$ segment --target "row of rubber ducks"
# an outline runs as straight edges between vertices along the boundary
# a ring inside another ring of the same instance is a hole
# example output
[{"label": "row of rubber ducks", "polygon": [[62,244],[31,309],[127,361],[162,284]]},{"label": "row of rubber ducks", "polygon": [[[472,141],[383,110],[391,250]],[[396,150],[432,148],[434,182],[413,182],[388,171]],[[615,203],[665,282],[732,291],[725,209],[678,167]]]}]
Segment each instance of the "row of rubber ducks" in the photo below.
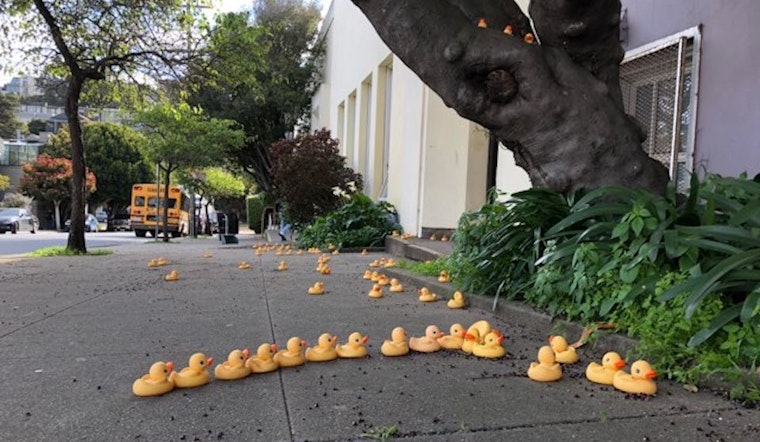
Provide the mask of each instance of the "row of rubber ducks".
[{"label": "row of rubber ducks", "polygon": [[[600,384],[612,386],[621,391],[634,394],[654,395],[657,391],[657,386],[654,380],[657,374],[646,360],[638,360],[632,364],[630,373],[626,373],[623,369],[627,362],[616,352],[611,351],[604,354],[601,364],[594,362],[589,363],[585,372],[586,377],[589,381]],[[562,364],[572,364],[578,362],[579,358],[574,347],[568,344],[566,339],[562,336],[550,336],[549,344],[540,348],[537,355],[538,362],[532,362],[528,370],[528,377],[534,381],[543,382],[559,381],[562,377]]]}]

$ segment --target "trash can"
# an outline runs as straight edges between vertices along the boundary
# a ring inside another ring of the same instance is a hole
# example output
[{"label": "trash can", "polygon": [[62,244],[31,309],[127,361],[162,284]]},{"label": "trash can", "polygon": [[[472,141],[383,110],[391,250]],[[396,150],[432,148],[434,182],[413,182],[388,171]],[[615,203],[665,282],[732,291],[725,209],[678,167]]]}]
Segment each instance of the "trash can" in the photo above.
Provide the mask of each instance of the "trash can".
[{"label": "trash can", "polygon": [[227,214],[223,212],[217,212],[217,218],[219,233],[219,239],[223,244],[238,243],[238,241],[235,235],[239,232],[238,217],[233,213]]}]

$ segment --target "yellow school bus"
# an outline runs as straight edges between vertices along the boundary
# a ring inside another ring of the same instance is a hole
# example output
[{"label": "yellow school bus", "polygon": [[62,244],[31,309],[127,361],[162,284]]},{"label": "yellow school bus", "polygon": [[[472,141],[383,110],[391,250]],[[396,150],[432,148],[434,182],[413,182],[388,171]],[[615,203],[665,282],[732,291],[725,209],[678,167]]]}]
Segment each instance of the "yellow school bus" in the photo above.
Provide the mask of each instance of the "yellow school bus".
[{"label": "yellow school bus", "polygon": [[[130,211],[130,225],[137,237],[145,237],[147,233],[154,234],[157,228],[159,233],[163,232],[164,194],[164,185],[159,186],[154,183],[145,183],[141,184],[134,184],[132,188]],[[182,191],[181,187],[169,185],[168,216],[167,232],[173,237],[187,234],[189,217],[187,207],[189,203],[188,198]]]}]

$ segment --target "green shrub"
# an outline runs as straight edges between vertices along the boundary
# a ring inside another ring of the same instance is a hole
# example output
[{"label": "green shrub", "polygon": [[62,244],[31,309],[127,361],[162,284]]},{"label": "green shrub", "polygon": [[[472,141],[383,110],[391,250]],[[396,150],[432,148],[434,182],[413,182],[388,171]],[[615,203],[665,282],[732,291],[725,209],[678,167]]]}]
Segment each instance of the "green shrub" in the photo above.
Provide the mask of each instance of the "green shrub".
[{"label": "green shrub", "polygon": [[303,248],[317,247],[322,248],[332,245],[339,248],[380,246],[384,244],[385,237],[395,230],[401,230],[400,225],[395,222],[396,210],[392,205],[386,202],[375,202],[367,196],[361,193],[354,193],[348,197],[349,202],[325,216],[316,218],[314,222],[298,233],[298,245]]},{"label": "green shrub", "polygon": [[263,193],[252,195],[248,195],[246,198],[246,208],[248,227],[258,233],[262,233],[265,227],[262,222],[262,215],[267,204],[265,196]]}]

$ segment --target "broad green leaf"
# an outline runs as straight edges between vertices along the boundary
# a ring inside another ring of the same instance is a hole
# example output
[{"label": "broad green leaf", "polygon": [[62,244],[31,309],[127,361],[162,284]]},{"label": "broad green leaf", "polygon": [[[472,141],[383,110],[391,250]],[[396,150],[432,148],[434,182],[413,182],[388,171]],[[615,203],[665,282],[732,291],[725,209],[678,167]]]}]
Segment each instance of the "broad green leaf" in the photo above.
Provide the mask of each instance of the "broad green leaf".
[{"label": "broad green leaf", "polygon": [[692,336],[688,342],[688,346],[693,347],[698,346],[707,340],[724,326],[738,317],[741,309],[741,304],[737,304],[724,310],[715,317],[706,328],[701,330]]},{"label": "broad green leaf", "polygon": [[740,319],[743,323],[747,323],[750,319],[757,315],[760,310],[760,287],[756,287],[745,299],[741,310]]}]

